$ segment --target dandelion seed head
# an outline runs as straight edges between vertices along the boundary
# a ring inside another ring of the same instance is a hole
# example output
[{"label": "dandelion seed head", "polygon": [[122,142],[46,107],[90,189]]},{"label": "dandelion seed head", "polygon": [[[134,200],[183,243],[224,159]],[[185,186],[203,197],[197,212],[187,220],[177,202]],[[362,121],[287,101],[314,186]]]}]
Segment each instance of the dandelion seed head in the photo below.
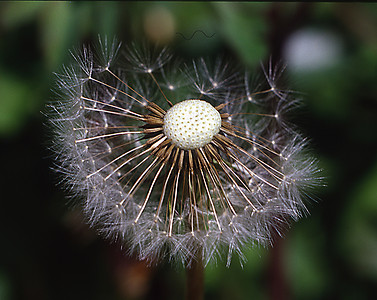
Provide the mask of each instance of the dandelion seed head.
[{"label": "dandelion seed head", "polygon": [[181,149],[188,150],[198,149],[211,142],[214,135],[215,135],[219,132],[221,125],[221,118],[220,114],[212,105],[205,101],[199,100],[186,100],[176,104],[168,110],[164,118],[164,124],[163,126],[165,135],[172,140],[172,143]]},{"label": "dandelion seed head", "polygon": [[[120,241],[131,252],[153,263],[163,258],[186,264],[199,257],[206,263],[215,260],[225,252],[227,266],[235,253],[243,260],[243,249],[250,244],[259,243],[265,245],[271,243],[271,227],[280,232],[281,225],[308,213],[304,203],[311,188],[320,182],[316,160],[307,152],[307,140],[286,122],[286,113],[298,103],[290,91],[283,90],[277,81],[283,74],[271,66],[264,70],[266,86],[252,85],[247,74],[241,78],[240,73],[232,72],[227,63],[217,60],[213,66],[204,59],[195,60],[183,69],[164,48],[158,54],[130,45],[127,52],[119,51],[119,45],[101,42],[99,57],[86,46],[81,54],[74,54],[75,64],[63,68],[63,74],[57,74],[57,85],[62,98],[50,105],[50,116],[55,135],[52,147],[57,157],[56,168],[62,175],[68,189],[81,203],[88,222],[106,237]],[[129,64],[123,69],[117,68],[116,53],[124,53]]]}]

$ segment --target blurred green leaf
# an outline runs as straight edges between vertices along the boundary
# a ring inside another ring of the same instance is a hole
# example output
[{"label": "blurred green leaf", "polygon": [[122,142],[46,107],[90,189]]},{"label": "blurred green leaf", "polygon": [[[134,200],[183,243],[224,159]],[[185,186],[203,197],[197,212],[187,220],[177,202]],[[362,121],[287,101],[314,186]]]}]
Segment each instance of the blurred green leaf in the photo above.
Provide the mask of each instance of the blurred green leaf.
[{"label": "blurred green leaf", "polygon": [[[174,40],[180,51],[192,57],[195,56],[208,56],[215,52],[219,46],[221,41],[221,31],[220,33],[218,23],[211,9],[212,8],[210,3],[202,2],[188,2],[184,3],[168,2],[156,2],[154,7],[157,9],[162,7],[168,10],[172,15],[174,22]],[[153,9],[153,6],[143,6],[141,15],[143,16],[146,11]]]},{"label": "blurred green leaf", "polygon": [[241,266],[238,260],[234,257],[229,268],[225,266],[225,261],[220,261],[218,265],[209,265],[205,270],[205,286],[208,291],[217,292],[214,294],[209,294],[207,299],[241,299],[239,300],[252,298],[255,299],[267,299],[267,290],[260,288],[264,281],[264,277],[263,274],[267,259],[268,253],[268,249],[259,246],[255,246],[247,250],[245,254],[247,261]]},{"label": "blurred green leaf", "polygon": [[97,22],[93,23],[97,30],[92,30],[97,33],[102,37],[107,36],[110,41],[116,36],[120,12],[119,7],[119,3],[112,1],[108,1],[104,2],[95,2],[94,13],[97,17]]},{"label": "blurred green leaf", "polygon": [[73,9],[72,4],[64,2],[51,2],[43,8],[44,9],[41,21],[41,33],[42,45],[45,52],[45,57],[48,69],[53,69],[62,62],[63,58],[67,50],[67,40],[72,33],[73,17],[76,13]]},{"label": "blurred green leaf", "polygon": [[74,2],[48,2],[44,7],[40,20],[41,41],[45,54],[45,59],[48,70],[56,70],[57,67],[61,65],[68,54],[68,49],[71,49],[76,46],[79,40],[84,38],[93,25],[94,24],[90,22],[93,5],[89,2],[78,3]]},{"label": "blurred green leaf", "polygon": [[16,78],[9,75],[1,69],[0,72],[0,135],[4,136],[13,134],[16,131],[20,129],[27,119],[31,112],[35,109],[37,102],[35,99],[35,90],[32,89],[30,85]]},{"label": "blurred green leaf", "polygon": [[340,245],[341,247],[340,251],[343,255],[347,262],[349,262],[358,273],[377,281],[377,202],[377,163],[375,162],[373,167],[368,174],[364,176],[349,197],[349,202],[342,216],[342,220],[339,226]]},{"label": "blurred green leaf", "polygon": [[348,61],[344,60],[340,64],[330,69],[316,71],[309,73],[290,73],[290,76],[294,85],[294,89],[299,91],[305,93],[306,102],[314,112],[324,118],[330,119],[333,122],[337,120],[342,120],[349,116],[352,99],[350,97],[350,87],[348,83],[348,77],[343,75],[348,73],[347,62]]},{"label": "blurred green leaf", "polygon": [[[220,16],[222,30],[225,37],[238,53],[243,61],[253,67],[258,64],[262,60],[266,58],[267,52],[267,46],[265,42],[265,37],[267,26],[260,9],[267,7],[264,5],[242,6],[231,3],[214,3],[215,7]],[[247,9],[247,15],[243,9]]]},{"label": "blurred green leaf", "polygon": [[325,255],[323,228],[321,228],[318,219],[311,217],[310,219],[301,221],[291,229],[287,238],[285,253],[285,266],[292,291],[296,299],[323,299],[323,294],[331,283],[326,254]]},{"label": "blurred green leaf", "polygon": [[40,12],[41,8],[46,4],[42,2],[30,2],[24,1],[20,2],[16,1],[8,1],[0,4],[0,22],[6,29],[11,30],[13,27],[29,21],[36,17],[36,15]]}]

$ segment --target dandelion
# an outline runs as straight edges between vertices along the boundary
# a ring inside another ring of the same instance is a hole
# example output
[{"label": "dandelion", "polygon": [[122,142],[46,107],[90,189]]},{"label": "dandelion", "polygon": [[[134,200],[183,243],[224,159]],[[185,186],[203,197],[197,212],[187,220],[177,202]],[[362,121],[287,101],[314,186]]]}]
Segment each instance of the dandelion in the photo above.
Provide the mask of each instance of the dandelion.
[{"label": "dandelion", "polygon": [[194,260],[201,260],[206,264],[225,255],[229,266],[234,253],[242,259],[245,246],[256,243],[267,244],[271,243],[271,229],[279,230],[280,226],[292,219],[296,220],[306,212],[304,202],[309,188],[318,182],[316,161],[306,152],[306,140],[289,124],[285,122],[285,114],[297,104],[291,91],[279,89],[278,83],[281,70],[270,67],[265,71],[266,82],[253,86],[249,75],[234,71],[220,59],[211,65],[203,58],[181,67],[165,49],[157,53],[131,45],[122,55],[125,60],[122,65],[117,64],[120,54],[120,45],[115,42],[110,45],[104,39],[95,53],[85,46],[81,54],[74,54],[75,64],[63,69],[63,73],[57,76],[61,99],[51,104],[52,120],[56,133],[53,147],[57,157],[57,168],[64,176],[64,180],[74,194],[81,197],[84,211],[89,223],[105,236],[123,243],[140,258],[153,262],[165,258],[188,265]]}]

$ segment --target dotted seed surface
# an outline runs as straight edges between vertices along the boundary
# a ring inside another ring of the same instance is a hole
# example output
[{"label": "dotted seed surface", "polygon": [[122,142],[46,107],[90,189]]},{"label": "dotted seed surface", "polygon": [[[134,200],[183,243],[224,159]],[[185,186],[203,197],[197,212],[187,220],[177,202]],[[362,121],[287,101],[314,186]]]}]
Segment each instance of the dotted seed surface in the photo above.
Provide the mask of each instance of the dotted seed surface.
[{"label": "dotted seed surface", "polygon": [[164,118],[164,124],[163,128],[166,136],[171,139],[173,144],[182,149],[188,150],[197,149],[209,143],[215,135],[219,132],[221,125],[221,117],[219,112],[208,102],[201,100],[186,100],[176,104],[168,110]]}]

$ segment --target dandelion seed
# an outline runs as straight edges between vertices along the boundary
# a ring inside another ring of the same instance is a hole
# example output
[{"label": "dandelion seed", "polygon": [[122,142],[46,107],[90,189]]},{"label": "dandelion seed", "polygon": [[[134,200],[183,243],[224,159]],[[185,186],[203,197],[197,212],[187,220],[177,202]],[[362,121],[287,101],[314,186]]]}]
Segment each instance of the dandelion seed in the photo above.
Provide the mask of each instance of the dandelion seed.
[{"label": "dandelion seed", "polygon": [[[56,131],[54,149],[58,155],[58,164],[67,184],[77,193],[84,197],[83,206],[89,223],[107,237],[120,240],[142,259],[154,261],[164,257],[188,264],[194,259],[202,259],[204,263],[214,260],[227,248],[227,265],[235,252],[241,257],[245,245],[256,243],[268,244],[271,239],[271,227],[278,228],[284,222],[301,217],[306,211],[303,201],[308,187],[318,183],[316,162],[306,152],[306,140],[284,122],[283,113],[295,103],[290,92],[277,88],[275,79],[281,74],[270,66],[266,73],[266,88],[251,93],[248,75],[242,77],[237,73],[229,73],[228,65],[217,61],[213,70],[204,59],[196,60],[182,72],[165,49],[157,55],[131,47],[126,54],[128,65],[125,69],[117,68],[116,62],[119,46],[115,42],[109,46],[106,40],[100,43],[102,57],[97,60],[89,48],[84,48],[82,55],[75,55],[76,65],[64,69],[64,73],[58,76],[58,86],[63,97],[51,105],[51,121]],[[173,76],[179,78],[179,83],[172,83]],[[173,70],[176,75],[170,76],[168,70]]]}]

